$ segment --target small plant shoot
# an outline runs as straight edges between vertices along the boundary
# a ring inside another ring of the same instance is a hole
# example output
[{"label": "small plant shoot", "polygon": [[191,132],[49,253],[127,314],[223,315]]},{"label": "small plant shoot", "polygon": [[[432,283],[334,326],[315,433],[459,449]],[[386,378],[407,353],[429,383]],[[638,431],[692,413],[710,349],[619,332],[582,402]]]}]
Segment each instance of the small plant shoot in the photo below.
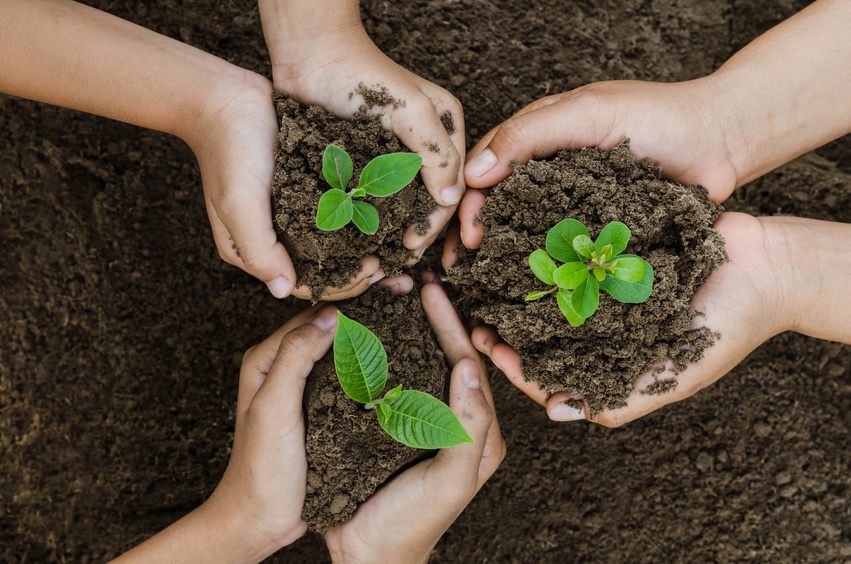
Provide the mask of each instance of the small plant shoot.
[{"label": "small plant shoot", "polygon": [[321,196],[317,209],[316,224],[319,229],[326,231],[338,230],[352,221],[364,234],[371,235],[377,232],[379,224],[378,213],[374,206],[366,202],[353,199],[368,195],[382,197],[392,195],[411,183],[422,165],[422,157],[412,153],[395,153],[378,156],[367,164],[361,174],[357,187],[347,192],[346,188],[353,175],[353,163],[346,151],[331,143],[326,149],[323,156],[323,177],[333,187]]},{"label": "small plant shoot", "polygon": [[[646,301],[652,292],[654,277],[651,265],[636,255],[620,254],[626,249],[630,236],[629,228],[621,222],[612,222],[605,226],[596,241],[592,241],[586,227],[579,221],[569,218],[560,222],[549,231],[546,238],[546,250],[535,250],[529,257],[529,266],[537,278],[552,288],[548,290],[533,292],[526,296],[525,301],[533,301],[555,292],[559,309],[572,326],[579,326],[596,311],[599,305],[599,291],[604,290],[617,300],[626,303],[640,303]],[[564,263],[559,267],[554,260]]]},{"label": "small plant shoot", "polygon": [[387,392],[382,399],[378,397],[387,383],[388,364],[386,352],[381,342],[369,329],[338,312],[338,326],[334,341],[334,359],[337,376],[345,393],[355,401],[365,404],[366,409],[375,409],[380,426],[397,441],[410,447],[424,449],[448,448],[462,443],[473,442],[455,415],[446,404],[426,393],[413,390],[403,390],[401,385]]}]

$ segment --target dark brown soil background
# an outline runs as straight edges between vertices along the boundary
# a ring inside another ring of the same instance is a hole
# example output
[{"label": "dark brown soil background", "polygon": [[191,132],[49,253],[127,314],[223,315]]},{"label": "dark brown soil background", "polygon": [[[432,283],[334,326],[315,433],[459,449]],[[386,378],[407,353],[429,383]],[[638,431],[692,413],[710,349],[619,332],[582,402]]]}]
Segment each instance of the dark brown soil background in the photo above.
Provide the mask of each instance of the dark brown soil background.
[{"label": "dark brown soil background", "polygon": [[[175,138],[86,115],[0,96],[0,320],[0,562],[98,562],[147,538],[200,503],[215,488],[229,458],[240,354],[285,322],[296,306],[272,299],[262,285],[218,260],[206,217],[197,167],[189,150]],[[847,562],[851,557],[851,414],[850,347],[785,333],[757,350],[733,372],[697,396],[614,431],[585,423],[557,424],[502,378],[494,378],[494,393],[509,451],[502,467],[437,545],[433,562],[563,563],[568,562]],[[508,2],[446,1],[408,3],[363,1],[366,30],[392,58],[452,91],[464,105],[471,140],[536,98],[600,79],[630,78],[666,81],[694,78],[712,71],[738,48],[808,3],[804,0],[637,0]],[[255,1],[98,0],[89,3],[263,73],[269,70]],[[851,222],[851,139],[844,138],[737,191],[727,208],[758,214],[784,214]],[[310,535],[271,561],[326,562],[321,539]]]},{"label": "dark brown soil background", "polygon": [[[429,456],[436,452],[411,448],[397,442],[382,429],[374,410],[367,410],[347,396],[340,385],[336,373],[332,348],[314,367],[305,392],[306,423],[307,431],[308,483],[303,518],[311,530],[322,532],[349,519],[360,503],[368,498],[386,479],[411,463]],[[417,290],[406,296],[395,297],[388,289],[374,287],[362,295],[338,305],[345,315],[370,329],[383,342],[388,358],[388,379],[382,395],[401,384],[405,390],[418,390],[449,402],[448,386],[450,373],[428,322]]]},{"label": "dark brown soil background", "polygon": [[[478,250],[459,249],[458,260],[449,273],[449,280],[461,286],[461,309],[497,328],[501,337],[522,356],[525,379],[542,384],[551,394],[564,390],[586,398],[592,417],[604,409],[622,407],[634,387],[635,378],[652,368],[653,363],[670,358],[678,370],[699,359],[715,339],[710,329],[688,329],[693,316],[688,307],[693,296],[712,271],[727,261],[723,237],[712,228],[723,207],[709,201],[706,190],[662,180],[660,166],[648,160],[637,162],[626,141],[611,150],[588,148],[573,152],[563,151],[551,158],[517,167],[511,176],[489,190],[480,217],[486,235]],[[653,294],[642,304],[622,304],[601,290],[599,310],[579,327],[571,327],[559,309],[555,293],[527,303],[524,298],[532,292],[549,290],[529,269],[529,257],[536,249],[544,249],[548,231],[567,216],[583,223],[594,241],[606,225],[617,219],[630,228],[630,239],[624,253],[642,256],[653,268]],[[659,386],[675,386],[677,381],[669,381]]]},{"label": "dark brown soil background", "polygon": [[[374,158],[383,154],[408,151],[392,133],[382,128],[379,116],[356,115],[352,122],[341,120],[318,107],[302,108],[292,99],[277,94],[276,106],[281,128],[276,149],[276,169],[273,187],[273,211],[279,237],[291,254],[297,277],[297,285],[310,285],[314,299],[319,299],[325,287],[344,287],[361,269],[359,262],[368,254],[377,254],[387,275],[397,274],[412,256],[401,241],[408,225],[423,221],[434,208],[434,203],[418,175],[406,188],[388,197],[366,196],[358,199],[371,204],[377,209],[380,221],[378,231],[372,235],[364,235],[352,222],[335,232],[323,232],[316,227],[316,209],[320,197],[331,188],[322,175],[323,153],[330,142],[347,151],[354,164],[353,178],[346,191],[356,186],[363,168]],[[364,96],[375,96],[375,91],[366,91]]]}]

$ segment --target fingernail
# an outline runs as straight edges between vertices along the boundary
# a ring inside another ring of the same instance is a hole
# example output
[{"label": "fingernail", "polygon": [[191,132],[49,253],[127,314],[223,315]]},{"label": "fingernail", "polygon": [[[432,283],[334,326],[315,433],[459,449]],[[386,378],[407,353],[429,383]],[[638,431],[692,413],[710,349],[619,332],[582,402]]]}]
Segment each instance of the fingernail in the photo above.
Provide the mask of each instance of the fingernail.
[{"label": "fingernail", "polygon": [[310,320],[310,323],[315,325],[323,331],[327,332],[334,328],[338,323],[337,309],[333,307],[325,307]]},{"label": "fingernail", "polygon": [[281,275],[267,283],[267,288],[274,297],[279,299],[289,295],[292,289],[291,284],[287,277]]},{"label": "fingernail", "polygon": [[461,191],[460,186],[456,184],[454,186],[442,189],[440,192],[440,197],[444,204],[448,206],[456,205],[460,200],[461,195]]},{"label": "fingernail", "polygon": [[491,170],[497,163],[497,157],[491,150],[486,148],[472,159],[465,164],[465,175],[472,177],[478,177],[482,176]]},{"label": "fingernail", "polygon": [[583,420],[585,419],[584,410],[570,405],[566,402],[562,402],[553,407],[549,414],[550,419],[554,421],[568,421]]},{"label": "fingernail", "polygon": [[385,274],[384,274],[383,270],[378,270],[369,280],[369,284],[372,285],[385,278]]},{"label": "fingernail", "polygon": [[481,381],[478,366],[468,364],[464,366],[463,378],[466,386],[470,389],[477,390],[481,389]]}]

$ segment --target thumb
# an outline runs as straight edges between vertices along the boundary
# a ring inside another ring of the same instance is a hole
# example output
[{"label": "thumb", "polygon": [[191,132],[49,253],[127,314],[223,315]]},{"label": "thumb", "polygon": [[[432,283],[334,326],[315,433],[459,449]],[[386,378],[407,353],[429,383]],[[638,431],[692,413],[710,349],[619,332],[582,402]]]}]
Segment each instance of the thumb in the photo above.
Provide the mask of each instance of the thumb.
[{"label": "thumb", "polygon": [[270,368],[268,375],[255,396],[253,403],[259,400],[274,406],[274,413],[283,421],[297,420],[302,415],[302,399],[305,383],[315,363],[324,356],[333,342],[338,318],[336,308],[327,305],[321,310],[307,323],[289,333],[283,337],[277,354]]},{"label": "thumb", "polygon": [[510,175],[514,169],[509,163],[526,164],[530,159],[548,157],[559,150],[603,145],[611,129],[611,124],[598,100],[576,93],[570,92],[540,100],[525,108],[490,132],[470,151],[464,170],[466,183],[471,187],[480,188],[492,186]]}]

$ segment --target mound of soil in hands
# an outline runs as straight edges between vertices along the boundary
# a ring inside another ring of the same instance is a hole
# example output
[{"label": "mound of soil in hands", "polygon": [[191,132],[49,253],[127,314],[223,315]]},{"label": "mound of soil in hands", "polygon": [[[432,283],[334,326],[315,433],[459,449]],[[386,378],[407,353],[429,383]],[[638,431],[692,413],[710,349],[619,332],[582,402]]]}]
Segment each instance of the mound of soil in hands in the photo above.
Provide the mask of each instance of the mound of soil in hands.
[{"label": "mound of soil in hands", "polygon": [[[336,375],[332,348],[315,366],[307,383],[304,404],[306,412],[308,476],[307,493],[302,517],[311,530],[322,532],[349,519],[360,504],[391,476],[412,463],[432,455],[432,451],[411,448],[397,442],[380,427],[375,412],[352,400],[343,392]],[[388,379],[384,393],[401,384],[405,390],[421,390],[448,403],[448,385],[450,373],[426,317],[417,290],[405,296],[395,296],[387,289],[374,287],[363,295],[340,304],[339,309],[346,315],[367,327],[382,341],[388,356]]]},{"label": "mound of soil in hands", "polygon": [[[722,236],[711,228],[722,207],[709,201],[703,188],[662,181],[660,168],[650,161],[637,162],[626,141],[612,150],[586,149],[576,152],[561,152],[554,159],[518,166],[512,175],[489,192],[480,216],[486,230],[483,245],[476,251],[460,250],[458,263],[449,273],[451,281],[464,285],[461,301],[473,315],[496,327],[503,339],[522,355],[525,379],[538,382],[552,393],[563,390],[586,397],[593,415],[606,407],[615,408],[624,405],[636,378],[662,359],[671,358],[677,370],[699,359],[714,338],[707,329],[688,329],[693,316],[689,309],[690,299],[712,270],[727,260]],[[642,304],[623,304],[601,290],[599,310],[580,327],[572,327],[561,314],[554,294],[529,303],[523,300],[532,291],[549,289],[529,269],[528,256],[537,249],[544,249],[547,231],[564,218],[574,218],[586,225],[593,239],[611,221],[621,221],[631,229],[631,239],[625,253],[636,254],[652,264],[655,276],[653,294]],[[671,388],[670,382],[653,387],[654,394]]]},{"label": "mound of soil in hands", "polygon": [[[346,150],[352,159],[355,170],[348,189],[356,184],[362,170],[374,158],[383,154],[408,151],[393,134],[382,127],[380,115],[355,114],[351,122],[339,119],[315,105],[305,108],[285,95],[276,93],[275,100],[280,129],[275,155],[276,167],[273,184],[273,210],[278,237],[287,249],[293,261],[297,277],[297,285],[310,285],[314,299],[319,299],[325,286],[342,287],[361,270],[360,262],[366,255],[377,254],[387,275],[398,272],[412,257],[401,241],[405,229],[415,223],[423,223],[435,205],[418,175],[408,187],[391,196],[379,198],[368,195],[361,199],[376,207],[380,220],[378,231],[373,235],[364,235],[352,222],[333,233],[322,231],[316,225],[316,210],[320,197],[331,188],[322,175],[322,157],[327,146],[332,143]],[[359,89],[358,93],[370,107],[399,104],[387,92]]]}]

